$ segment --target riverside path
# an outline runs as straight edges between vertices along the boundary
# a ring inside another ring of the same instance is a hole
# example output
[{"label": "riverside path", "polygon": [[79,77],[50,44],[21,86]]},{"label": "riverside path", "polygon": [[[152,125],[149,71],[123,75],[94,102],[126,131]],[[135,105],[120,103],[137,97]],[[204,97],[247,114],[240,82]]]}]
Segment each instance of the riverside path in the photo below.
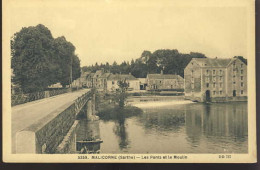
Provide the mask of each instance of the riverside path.
[{"label": "riverside path", "polygon": [[15,146],[16,137],[16,133],[26,128],[47,115],[72,101],[76,100],[76,99],[91,90],[89,89],[84,89],[77,91],[63,94],[56,96],[35,101],[19,105],[12,107],[11,126],[12,136],[12,153],[16,153]]}]

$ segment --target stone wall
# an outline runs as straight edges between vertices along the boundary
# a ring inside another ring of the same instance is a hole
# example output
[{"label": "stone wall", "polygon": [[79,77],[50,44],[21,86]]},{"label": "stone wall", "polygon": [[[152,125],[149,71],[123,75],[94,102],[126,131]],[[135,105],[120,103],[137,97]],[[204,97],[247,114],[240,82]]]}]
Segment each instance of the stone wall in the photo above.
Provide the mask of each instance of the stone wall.
[{"label": "stone wall", "polygon": [[72,126],[67,134],[64,138],[62,142],[59,145],[56,150],[56,153],[62,154],[67,153],[65,154],[72,153],[70,154],[76,153],[76,134],[78,126],[78,122],[80,121],[76,120],[75,120]]},{"label": "stone wall", "polygon": [[80,97],[76,101],[72,101],[64,105],[58,109],[21,131],[16,133],[16,152],[19,153],[55,153],[57,147],[62,141],[69,131],[73,124],[76,116],[92,95],[92,92],[88,92]]}]

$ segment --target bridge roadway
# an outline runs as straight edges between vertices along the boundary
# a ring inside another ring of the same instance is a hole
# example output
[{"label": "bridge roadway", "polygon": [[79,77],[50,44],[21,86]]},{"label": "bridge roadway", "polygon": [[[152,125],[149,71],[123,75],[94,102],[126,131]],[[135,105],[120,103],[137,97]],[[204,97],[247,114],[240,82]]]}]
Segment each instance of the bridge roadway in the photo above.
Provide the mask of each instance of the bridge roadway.
[{"label": "bridge roadway", "polygon": [[57,109],[62,106],[76,99],[81,96],[85,93],[91,90],[89,89],[85,89],[77,91],[63,94],[51,97],[19,105],[12,107],[12,114],[11,118],[12,124],[12,153],[15,153],[15,138],[16,132],[20,131],[24,129],[40,119],[44,117]]}]

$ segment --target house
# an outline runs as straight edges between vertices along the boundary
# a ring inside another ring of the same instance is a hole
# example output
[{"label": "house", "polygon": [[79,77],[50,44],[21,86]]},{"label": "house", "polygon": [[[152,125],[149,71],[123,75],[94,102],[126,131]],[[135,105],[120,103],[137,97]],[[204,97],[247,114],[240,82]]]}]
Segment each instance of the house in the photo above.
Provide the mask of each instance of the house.
[{"label": "house", "polygon": [[93,88],[93,78],[95,73],[91,73],[87,75],[86,78],[86,87],[89,88]]},{"label": "house", "polygon": [[147,90],[183,90],[184,88],[184,80],[181,76],[173,74],[163,74],[162,70],[161,73],[162,74],[147,74]]},{"label": "house", "polygon": [[102,89],[102,83],[100,78],[102,74],[103,76],[104,73],[104,69],[100,69],[102,70],[97,70],[94,74],[92,78],[93,82],[93,87],[94,87],[98,89]]},{"label": "house", "polygon": [[132,75],[130,74],[110,74],[107,79],[107,84],[106,84],[108,92],[109,91],[115,91],[119,88],[118,83],[118,81],[123,81],[125,80],[129,85],[128,90],[140,90],[140,85],[139,80]]},{"label": "house", "polygon": [[140,90],[146,90],[147,84],[147,79],[145,78],[138,78],[140,85]]},{"label": "house", "polygon": [[91,72],[83,72],[82,70],[81,75],[79,79],[80,79],[80,86],[83,87],[87,87],[87,78],[90,73]]},{"label": "house", "polygon": [[112,74],[108,72],[109,73],[104,73],[99,77],[99,81],[100,85],[99,88],[104,90],[105,92],[107,89],[107,83],[108,77]]},{"label": "house", "polygon": [[215,59],[205,58],[193,58],[186,67],[184,71],[185,93],[185,98],[188,99],[202,102],[209,101],[213,102],[236,101],[247,101],[247,65],[238,58],[223,59],[213,58]]}]

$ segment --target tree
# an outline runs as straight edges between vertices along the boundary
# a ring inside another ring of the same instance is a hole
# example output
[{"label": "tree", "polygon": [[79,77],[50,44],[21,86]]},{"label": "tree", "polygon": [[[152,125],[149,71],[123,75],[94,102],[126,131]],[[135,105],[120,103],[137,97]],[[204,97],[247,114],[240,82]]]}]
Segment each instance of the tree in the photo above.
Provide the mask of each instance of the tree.
[{"label": "tree", "polygon": [[55,56],[60,69],[59,72],[59,74],[57,76],[57,81],[60,82],[63,87],[70,84],[71,82],[71,70],[72,72],[72,81],[80,77],[80,63],[79,59],[75,53],[75,48],[73,44],[67,41],[65,37],[63,36],[61,37],[59,37],[54,40],[53,50],[55,51]]},{"label": "tree", "polygon": [[145,51],[147,50],[143,51],[142,55],[141,53],[141,58],[142,62],[147,63],[147,62],[150,58],[152,55],[153,54],[149,51]]},{"label": "tree", "polygon": [[57,63],[56,65],[56,60],[53,54],[52,46],[53,44],[53,38],[51,33],[49,29],[43,25],[39,24],[38,26],[32,27],[22,28],[20,32],[15,33],[11,40],[11,53],[12,57],[11,62],[11,67],[13,70],[14,75],[15,75],[13,80],[15,84],[19,84],[22,90],[27,93],[32,92],[44,90],[47,87],[52,84],[56,82],[56,74],[59,70]]},{"label": "tree", "polygon": [[125,100],[127,97],[127,96],[126,92],[129,86],[129,84],[125,81],[127,80],[122,80],[118,81],[118,84],[119,88],[117,92],[116,98],[116,102],[120,105],[118,106],[121,107],[121,108],[125,106]]},{"label": "tree", "polygon": [[74,80],[78,79],[81,75],[80,60],[77,55],[73,55],[72,59],[73,57],[72,68],[72,80]]},{"label": "tree", "polygon": [[75,48],[72,43],[68,42],[63,36],[58,38],[54,39],[49,29],[43,25],[39,24],[40,25],[23,28],[19,32],[15,33],[11,40],[11,53],[12,57],[11,62],[11,66],[13,70],[14,75],[13,82],[19,85],[24,93],[27,93],[45,90],[48,86],[53,84],[59,82],[64,86],[70,84],[70,72],[72,67],[72,75],[73,81],[80,76],[80,62],[78,58],[75,54]]}]

